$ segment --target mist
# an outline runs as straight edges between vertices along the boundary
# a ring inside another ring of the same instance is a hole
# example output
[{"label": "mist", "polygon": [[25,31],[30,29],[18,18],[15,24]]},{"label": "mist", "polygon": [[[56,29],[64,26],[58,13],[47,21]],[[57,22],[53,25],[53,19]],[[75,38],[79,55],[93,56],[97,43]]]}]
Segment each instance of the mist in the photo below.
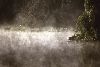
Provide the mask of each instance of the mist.
[{"label": "mist", "polygon": [[[99,46],[100,42],[92,42],[76,41],[72,41],[68,39],[73,36],[75,33],[75,27],[76,21],[79,15],[83,12],[84,8],[84,0],[40,0],[0,0],[0,67],[95,67],[100,66],[99,63],[99,61],[96,61],[98,57],[100,57],[99,51],[100,53]],[[96,45],[95,47],[93,46]],[[94,55],[97,54],[96,56]],[[97,50],[98,48],[98,52]]]},{"label": "mist", "polygon": [[6,0],[0,0],[0,23],[1,27],[2,25],[6,26],[10,25],[15,27],[17,26],[21,26],[19,25],[32,28],[48,27],[53,27],[57,28],[64,27],[64,28],[72,26],[70,27],[74,27],[77,17],[80,15],[83,9],[83,2],[85,1],[81,0],[74,1],[72,0],[8,0],[10,1]]}]

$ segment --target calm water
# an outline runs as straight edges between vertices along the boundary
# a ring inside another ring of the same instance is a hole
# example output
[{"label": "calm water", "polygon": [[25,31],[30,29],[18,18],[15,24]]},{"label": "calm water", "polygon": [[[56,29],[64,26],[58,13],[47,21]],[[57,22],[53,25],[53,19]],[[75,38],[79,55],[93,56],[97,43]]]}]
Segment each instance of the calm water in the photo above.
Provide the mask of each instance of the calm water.
[{"label": "calm water", "polygon": [[6,31],[2,31],[4,30],[0,31],[0,67],[99,67],[100,65],[100,42],[82,42],[84,41],[79,42],[73,41],[69,41],[68,38],[69,37],[73,35],[73,32],[69,31],[65,32],[46,32],[48,31],[40,32],[24,32]]}]

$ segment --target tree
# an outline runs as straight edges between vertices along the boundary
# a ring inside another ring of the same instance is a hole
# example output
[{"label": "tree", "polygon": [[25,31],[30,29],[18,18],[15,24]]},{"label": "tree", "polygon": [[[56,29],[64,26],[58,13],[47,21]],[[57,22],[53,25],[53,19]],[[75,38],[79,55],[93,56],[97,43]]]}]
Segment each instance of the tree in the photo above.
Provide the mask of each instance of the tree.
[{"label": "tree", "polygon": [[94,7],[95,9],[94,2],[93,0],[85,0],[84,3],[84,8],[85,8],[83,12],[78,18],[76,25],[76,30],[77,28],[76,33],[72,38],[71,36],[71,39],[82,40],[93,40],[97,39],[97,37],[96,32],[94,27],[95,19],[95,12]]}]

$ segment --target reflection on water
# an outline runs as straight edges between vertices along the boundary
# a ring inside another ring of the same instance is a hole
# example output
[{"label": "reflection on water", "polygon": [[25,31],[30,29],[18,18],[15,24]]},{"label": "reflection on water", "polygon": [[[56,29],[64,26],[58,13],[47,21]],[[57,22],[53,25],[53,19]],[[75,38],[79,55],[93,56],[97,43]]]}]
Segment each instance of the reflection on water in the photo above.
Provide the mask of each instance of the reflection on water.
[{"label": "reflection on water", "polygon": [[25,32],[7,31],[1,31],[0,34],[0,67],[99,67],[100,65],[100,49],[99,42],[84,42],[68,41],[68,37],[72,36],[73,34],[74,33],[70,31],[64,32],[50,32],[46,31],[42,32]]},{"label": "reflection on water", "polygon": [[82,56],[84,63],[84,65],[83,63],[84,67],[99,67],[100,65],[100,42],[98,41],[94,41],[92,42],[85,42],[83,43],[83,47],[81,51],[82,51]]}]

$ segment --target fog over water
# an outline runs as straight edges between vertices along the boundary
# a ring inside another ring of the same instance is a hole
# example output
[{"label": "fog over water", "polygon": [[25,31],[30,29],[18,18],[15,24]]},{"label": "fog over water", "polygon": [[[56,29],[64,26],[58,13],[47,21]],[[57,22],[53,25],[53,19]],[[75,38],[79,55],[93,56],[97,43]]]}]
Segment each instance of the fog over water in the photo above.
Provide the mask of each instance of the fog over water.
[{"label": "fog over water", "polygon": [[0,33],[0,67],[81,67],[87,67],[89,66],[94,67],[98,67],[100,63],[99,64],[100,60],[99,58],[100,56],[99,50],[100,51],[99,47],[100,42],[94,42],[76,41],[70,41],[69,42],[68,37],[72,36],[74,32],[70,31],[53,32],[44,31],[40,32],[31,32],[13,31],[9,31],[1,30]]},{"label": "fog over water", "polygon": [[2,67],[6,67],[4,66],[9,67],[60,67],[58,66],[63,67],[69,66],[67,67],[78,67],[79,63],[80,51],[81,45],[78,44],[74,45],[74,43],[72,43],[68,42],[68,36],[72,36],[73,35],[72,33],[74,32],[69,31],[69,33],[67,32],[50,32],[46,31],[42,32],[22,32],[10,31],[6,31],[2,30],[1,32],[0,30],[0,66]]},{"label": "fog over water", "polygon": [[99,48],[100,42],[94,41],[93,42],[87,41],[71,41],[67,39],[75,34],[75,22],[78,16],[82,13],[83,7],[83,0],[82,1],[80,0],[75,1],[73,0],[0,0],[0,67],[99,67],[100,65],[100,58],[99,60],[100,54],[100,50]]}]

